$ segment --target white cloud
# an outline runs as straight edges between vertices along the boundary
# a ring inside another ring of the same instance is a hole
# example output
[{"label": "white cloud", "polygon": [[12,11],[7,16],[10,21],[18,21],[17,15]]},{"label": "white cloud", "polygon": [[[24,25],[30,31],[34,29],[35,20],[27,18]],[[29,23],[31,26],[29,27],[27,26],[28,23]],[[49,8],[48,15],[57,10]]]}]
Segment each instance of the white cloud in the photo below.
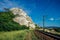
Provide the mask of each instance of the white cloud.
[{"label": "white cloud", "polygon": [[13,3],[9,0],[5,0],[3,1],[9,4],[7,5],[13,6]]},{"label": "white cloud", "polygon": [[2,2],[0,2],[0,5],[6,5]]},{"label": "white cloud", "polygon": [[9,6],[16,6],[18,4],[9,0],[3,0],[3,2],[0,2],[1,5],[4,6],[8,5]]},{"label": "white cloud", "polygon": [[54,18],[50,18],[49,20],[54,21],[55,19]]},{"label": "white cloud", "polygon": [[57,20],[55,21],[60,20],[60,18],[55,19],[53,18],[48,19],[52,21]]},{"label": "white cloud", "polygon": [[0,2],[0,8],[4,8],[5,6],[6,5],[2,2]]}]

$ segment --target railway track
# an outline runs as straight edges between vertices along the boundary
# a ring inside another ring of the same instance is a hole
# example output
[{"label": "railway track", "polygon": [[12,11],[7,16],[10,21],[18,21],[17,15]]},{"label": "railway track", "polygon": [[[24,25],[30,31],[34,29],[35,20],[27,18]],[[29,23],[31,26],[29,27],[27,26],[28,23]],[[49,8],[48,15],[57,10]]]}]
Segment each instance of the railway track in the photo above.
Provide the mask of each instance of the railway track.
[{"label": "railway track", "polygon": [[51,33],[45,32],[38,30],[34,30],[35,35],[41,40],[60,40],[60,35],[56,35]]}]

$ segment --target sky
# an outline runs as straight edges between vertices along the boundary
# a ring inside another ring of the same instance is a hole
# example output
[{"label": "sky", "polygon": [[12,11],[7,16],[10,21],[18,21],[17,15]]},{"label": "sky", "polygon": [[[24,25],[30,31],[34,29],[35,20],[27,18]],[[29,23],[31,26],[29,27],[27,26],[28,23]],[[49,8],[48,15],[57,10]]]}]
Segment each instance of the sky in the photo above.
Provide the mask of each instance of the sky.
[{"label": "sky", "polygon": [[39,26],[43,26],[43,16],[45,16],[45,26],[59,26],[60,28],[60,0],[0,0],[0,11],[3,11],[3,8],[12,8],[17,7],[22,9],[32,18],[33,22],[39,25]]}]

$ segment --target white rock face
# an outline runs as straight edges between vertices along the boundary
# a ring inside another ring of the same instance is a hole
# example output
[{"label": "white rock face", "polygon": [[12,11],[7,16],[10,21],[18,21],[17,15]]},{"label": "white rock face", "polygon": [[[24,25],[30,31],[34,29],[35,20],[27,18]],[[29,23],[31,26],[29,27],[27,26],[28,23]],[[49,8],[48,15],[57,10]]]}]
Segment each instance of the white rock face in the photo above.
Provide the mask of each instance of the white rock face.
[{"label": "white rock face", "polygon": [[13,20],[21,25],[26,25],[28,27],[35,29],[35,25],[32,21],[30,17],[21,9],[17,8],[11,8],[10,11],[12,11],[13,14],[17,16],[14,18],[13,19]]}]

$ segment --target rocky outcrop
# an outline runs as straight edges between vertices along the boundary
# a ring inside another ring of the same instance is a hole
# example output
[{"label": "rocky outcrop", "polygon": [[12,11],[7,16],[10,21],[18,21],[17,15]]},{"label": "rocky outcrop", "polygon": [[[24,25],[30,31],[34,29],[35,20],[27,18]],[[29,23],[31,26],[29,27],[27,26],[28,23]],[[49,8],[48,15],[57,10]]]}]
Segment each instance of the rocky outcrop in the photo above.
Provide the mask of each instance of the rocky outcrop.
[{"label": "rocky outcrop", "polygon": [[28,13],[25,13],[22,9],[16,8],[11,8],[10,11],[12,11],[13,14],[17,16],[14,18],[13,19],[13,20],[21,25],[26,25],[26,26],[34,29],[35,27],[35,25],[32,20],[27,14]]}]

